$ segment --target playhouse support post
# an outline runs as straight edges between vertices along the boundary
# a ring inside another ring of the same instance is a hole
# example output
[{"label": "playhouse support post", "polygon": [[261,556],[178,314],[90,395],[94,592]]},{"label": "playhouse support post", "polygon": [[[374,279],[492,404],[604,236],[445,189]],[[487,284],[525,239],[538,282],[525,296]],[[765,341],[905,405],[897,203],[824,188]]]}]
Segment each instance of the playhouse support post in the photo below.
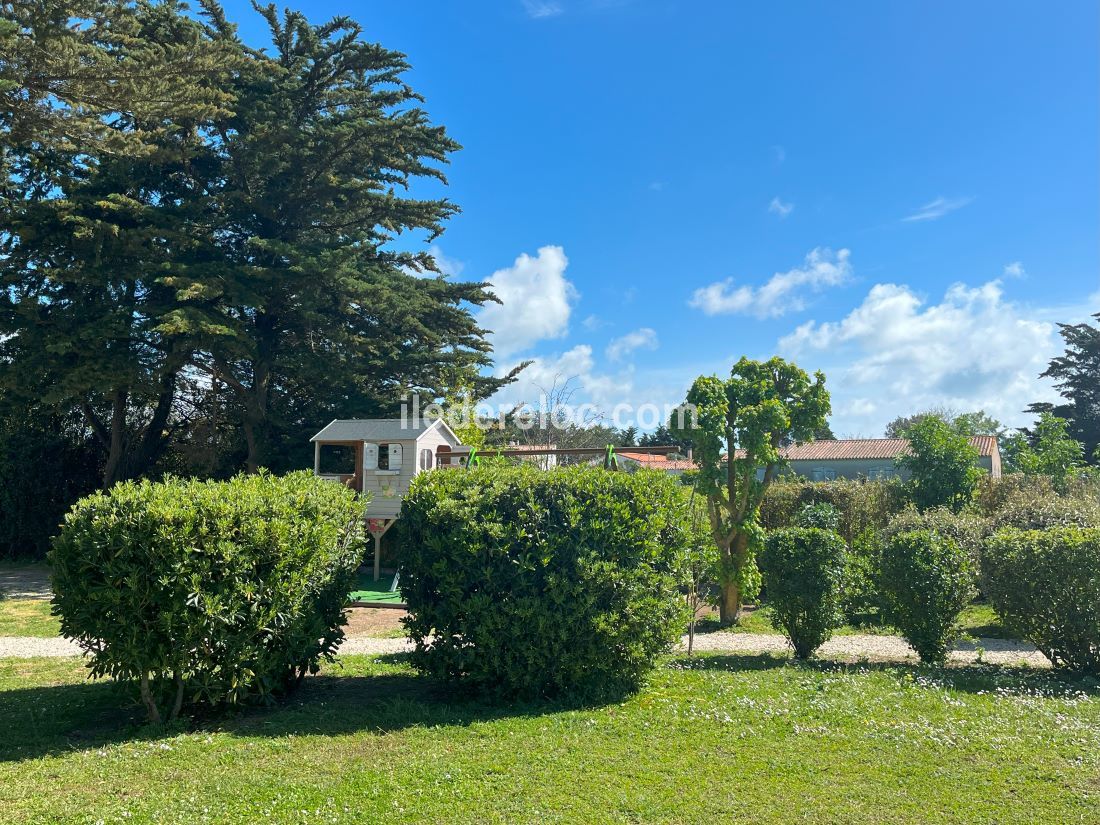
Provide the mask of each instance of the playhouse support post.
[{"label": "playhouse support post", "polygon": [[380,556],[381,552],[381,545],[382,533],[378,532],[373,534],[374,544],[374,580],[376,581],[380,580],[381,560]]}]

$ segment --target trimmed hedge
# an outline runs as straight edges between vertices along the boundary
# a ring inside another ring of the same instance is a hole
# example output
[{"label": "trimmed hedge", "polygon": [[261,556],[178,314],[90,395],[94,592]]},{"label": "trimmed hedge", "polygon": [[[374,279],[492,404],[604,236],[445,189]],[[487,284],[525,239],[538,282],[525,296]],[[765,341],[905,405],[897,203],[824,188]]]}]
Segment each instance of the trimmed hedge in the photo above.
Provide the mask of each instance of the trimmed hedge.
[{"label": "trimmed hedge", "polygon": [[887,617],[917,652],[923,662],[940,663],[945,661],[950,647],[959,634],[958,617],[974,595],[974,570],[968,553],[949,537],[927,529],[896,534],[884,543],[881,552],[880,589],[884,599]]},{"label": "trimmed hedge", "polygon": [[879,534],[880,541],[885,544],[897,534],[918,531],[930,531],[950,538],[966,552],[970,559],[973,571],[978,571],[984,541],[990,533],[990,525],[987,519],[968,511],[957,513],[946,507],[932,508],[922,512],[911,506],[892,518]]},{"label": "trimmed hedge", "polygon": [[1100,482],[1085,480],[1068,483],[1061,492],[1047,476],[1026,476],[1017,474],[996,479],[987,479],[980,485],[977,499],[979,511],[988,518],[991,531],[1007,528],[1026,530],[1038,530],[1063,526],[1100,527]]},{"label": "trimmed hedge", "polygon": [[60,615],[62,634],[75,638],[91,655],[91,674],[139,683],[151,719],[177,715],[185,702],[214,706],[274,698],[296,684],[306,672],[315,672],[343,638],[344,608],[362,553],[362,502],[348,489],[301,472],[279,477],[263,473],[216,483],[171,479],[161,483],[129,482],[80,500],[68,515],[51,552],[55,613]]},{"label": "trimmed hedge", "polygon": [[841,591],[845,570],[845,544],[837,534],[828,530],[810,527],[775,531],[768,535],[758,560],[767,594],[767,608],[789,639],[798,658],[807,658],[831,636],[831,631],[842,624]]},{"label": "trimmed hedge", "polygon": [[411,614],[404,622],[415,645],[413,664],[422,672],[500,696],[530,698],[556,696],[602,698],[636,688],[659,655],[670,649],[687,621],[685,605],[680,589],[683,567],[691,548],[687,492],[674,480],[656,472],[612,473],[597,468],[568,468],[543,471],[527,466],[466,471],[444,470],[417,475],[404,501],[398,528],[406,546],[400,587]]},{"label": "trimmed hedge", "polygon": [[812,482],[796,477],[780,478],[769,487],[762,503],[760,516],[761,524],[767,531],[797,526],[799,514],[806,505],[829,504],[837,511],[839,518],[836,530],[849,545],[853,544],[861,534],[884,527],[891,518],[906,507],[905,488],[897,479],[866,481],[840,479],[822,482]]},{"label": "trimmed hedge", "polygon": [[1027,531],[1010,529],[998,532],[989,541],[984,552],[982,570],[983,586],[998,614],[1008,627],[1033,643],[1058,667],[1100,675],[1100,528],[1057,527],[1044,530]]}]

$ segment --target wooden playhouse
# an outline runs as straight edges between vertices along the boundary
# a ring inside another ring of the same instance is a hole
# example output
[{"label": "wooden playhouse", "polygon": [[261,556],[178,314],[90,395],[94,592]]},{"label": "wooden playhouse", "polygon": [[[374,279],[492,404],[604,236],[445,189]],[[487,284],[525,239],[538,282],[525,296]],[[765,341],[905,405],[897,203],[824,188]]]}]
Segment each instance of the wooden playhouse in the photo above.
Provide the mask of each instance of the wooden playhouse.
[{"label": "wooden playhouse", "polygon": [[380,577],[381,538],[399,516],[402,500],[415,474],[435,467],[440,457],[461,446],[461,441],[442,419],[376,419],[334,420],[311,438],[314,445],[314,473],[320,477],[343,483],[360,493],[368,493],[370,497],[364,515],[374,539],[374,578]]}]

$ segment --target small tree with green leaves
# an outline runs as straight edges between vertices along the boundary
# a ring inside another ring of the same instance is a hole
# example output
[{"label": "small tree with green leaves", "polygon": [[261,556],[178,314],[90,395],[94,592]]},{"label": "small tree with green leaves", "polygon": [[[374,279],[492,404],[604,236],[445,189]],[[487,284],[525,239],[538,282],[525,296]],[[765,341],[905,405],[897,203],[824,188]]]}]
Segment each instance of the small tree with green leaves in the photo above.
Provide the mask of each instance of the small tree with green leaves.
[{"label": "small tree with green leaves", "polygon": [[777,357],[763,362],[742,358],[733,367],[729,379],[700,375],[689,390],[685,404],[671,416],[670,434],[692,446],[699,469],[695,487],[706,499],[711,531],[718,548],[721,595],[719,601],[720,621],[724,627],[736,622],[744,599],[754,596],[760,584],[754,554],[764,538],[758,512],[765,492],[785,463],[781,449],[791,443],[812,441],[815,433],[824,427],[831,407],[822,372],[812,378],[796,365]]},{"label": "small tree with green leaves", "polygon": [[1006,444],[1006,464],[1009,470],[1029,475],[1042,475],[1050,477],[1058,487],[1063,487],[1070,477],[1087,471],[1083,445],[1068,434],[1068,421],[1044,411],[1040,415],[1030,440],[1019,431],[1009,438]]},{"label": "small tree with green leaves", "polygon": [[897,457],[896,464],[910,472],[909,490],[914,503],[920,510],[947,505],[956,511],[970,501],[982,472],[976,465],[978,454],[967,438],[941,419],[929,416],[919,421],[905,432],[909,442],[909,452]]}]

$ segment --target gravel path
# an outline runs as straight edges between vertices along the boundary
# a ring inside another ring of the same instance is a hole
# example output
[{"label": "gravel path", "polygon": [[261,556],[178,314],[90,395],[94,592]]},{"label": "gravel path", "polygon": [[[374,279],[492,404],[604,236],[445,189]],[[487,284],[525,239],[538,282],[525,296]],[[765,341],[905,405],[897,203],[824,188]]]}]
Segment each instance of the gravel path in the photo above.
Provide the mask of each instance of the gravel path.
[{"label": "gravel path", "polygon": [[[825,643],[818,652],[818,658],[832,660],[917,661],[916,655],[904,640],[895,636],[864,634],[839,636]],[[1036,667],[1046,667],[1050,664],[1043,655],[1028,644],[997,639],[981,639],[974,643],[959,644],[950,656],[951,661],[962,663],[973,662],[978,659],[977,648],[982,648],[982,662],[1012,665],[1025,664]],[[783,654],[790,650],[783,636],[764,634],[713,632],[695,636],[694,650],[700,652],[720,652],[754,654],[763,653]],[[74,643],[64,638],[0,637],[0,658],[59,657],[80,655],[80,648]],[[412,647],[404,638],[349,637],[341,647],[341,653],[374,655],[406,652]],[[686,651],[686,636],[677,649]]]}]

